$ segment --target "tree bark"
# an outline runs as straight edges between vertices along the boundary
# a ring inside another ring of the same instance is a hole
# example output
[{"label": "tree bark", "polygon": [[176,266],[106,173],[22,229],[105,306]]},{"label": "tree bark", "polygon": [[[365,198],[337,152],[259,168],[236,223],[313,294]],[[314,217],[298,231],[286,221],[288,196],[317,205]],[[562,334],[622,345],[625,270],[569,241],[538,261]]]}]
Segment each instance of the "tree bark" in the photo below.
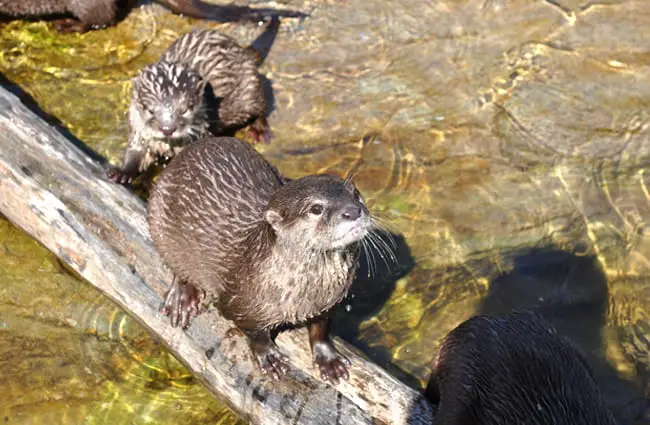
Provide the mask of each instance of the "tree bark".
[{"label": "tree bark", "polygon": [[[42,119],[36,109],[30,108],[5,88],[0,87],[0,212],[46,247],[87,281],[113,300],[150,330],[207,388],[253,424],[328,424],[432,424],[432,407],[413,389],[408,387],[365,358],[344,342],[337,339],[335,344],[352,362],[349,381],[333,386],[320,380],[311,364],[307,335],[304,329],[282,333],[276,341],[295,366],[278,384],[263,377],[254,367],[245,342],[240,336],[227,334],[232,325],[215,311],[209,311],[196,318],[187,331],[171,327],[168,320],[159,313],[162,296],[171,282],[171,274],[162,264],[150,240],[144,202],[127,189],[107,181],[102,165],[79,143]],[[205,355],[208,350],[213,353],[210,359]]]}]

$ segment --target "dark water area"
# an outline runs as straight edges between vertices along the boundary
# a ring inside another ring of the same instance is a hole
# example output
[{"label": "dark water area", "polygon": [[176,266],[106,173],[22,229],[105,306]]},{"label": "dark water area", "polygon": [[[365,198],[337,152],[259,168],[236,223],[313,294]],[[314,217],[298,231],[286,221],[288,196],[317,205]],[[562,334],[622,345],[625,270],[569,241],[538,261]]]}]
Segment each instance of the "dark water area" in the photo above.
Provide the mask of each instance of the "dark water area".
[{"label": "dark water area", "polygon": [[[608,401],[622,423],[650,424],[650,175],[650,3],[646,1],[409,0],[397,2],[382,0],[291,0],[281,5],[312,13],[307,20],[285,20],[262,67],[274,103],[269,120],[276,138],[257,148],[289,178],[317,172],[345,174],[354,169],[356,183],[374,213],[392,232],[385,239],[395,256],[365,258],[350,296],[336,312],[335,332],[412,386],[424,385],[441,339],[463,320],[480,313],[497,313],[534,307],[584,350]],[[9,424],[233,424],[244,423],[212,396],[132,319],[88,284],[75,278],[45,249],[4,219],[0,219],[0,385],[0,419]],[[177,36],[195,27],[215,27],[247,44],[263,30],[254,24],[218,24],[175,16],[158,5],[135,7],[116,27],[81,35],[56,33],[51,23],[17,21],[0,24],[0,73],[22,89],[77,142],[117,164],[126,143],[130,80],[143,66],[154,61]]]}]

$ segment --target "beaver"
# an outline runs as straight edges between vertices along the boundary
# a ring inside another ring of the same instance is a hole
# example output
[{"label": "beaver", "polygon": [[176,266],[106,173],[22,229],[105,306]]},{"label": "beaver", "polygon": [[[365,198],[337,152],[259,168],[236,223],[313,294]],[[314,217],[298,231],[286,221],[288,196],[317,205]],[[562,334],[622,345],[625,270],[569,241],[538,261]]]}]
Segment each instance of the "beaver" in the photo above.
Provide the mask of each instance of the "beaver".
[{"label": "beaver", "polygon": [[[6,15],[14,17],[35,17],[65,14],[71,15],[75,18],[62,18],[55,21],[56,28],[61,32],[78,32],[82,33],[92,29],[103,28],[116,23],[120,2],[131,3],[120,0],[0,0],[0,15]],[[219,22],[242,21],[249,21],[258,22],[270,18],[279,16],[288,17],[306,17],[303,13],[291,10],[260,8],[251,8],[244,6],[211,4],[198,0],[155,0],[175,13],[197,18],[214,20]]]},{"label": "beaver", "polygon": [[[133,79],[129,112],[129,137],[121,168],[111,167],[106,170],[109,180],[122,184],[128,184],[153,164],[164,165],[187,145],[198,138],[212,133],[220,134],[249,125],[249,132],[256,141],[270,141],[271,132],[266,119],[267,105],[261,78],[258,72],[258,67],[266,51],[258,51],[259,40],[273,37],[280,25],[280,19],[273,18],[259,37],[248,48],[240,47],[232,38],[214,29],[196,29],[180,36],[163,54],[158,62],[147,66]],[[205,86],[210,85],[210,91],[219,101],[215,111],[211,109],[212,104],[205,99]]]},{"label": "beaver", "polygon": [[584,356],[573,342],[557,334],[555,328],[538,314],[530,311],[517,311],[501,316],[478,315],[462,323],[444,338],[425,394],[435,403],[439,403],[435,424],[445,425],[460,424],[493,425],[525,424],[534,425],[616,425],[615,421],[604,400]]},{"label": "beaver", "polygon": [[346,294],[358,269],[360,244],[371,229],[373,223],[363,198],[351,180],[325,174],[312,175],[284,182],[273,167],[250,145],[235,138],[209,136],[189,145],[164,169],[153,186],[148,205],[148,220],[153,241],[165,264],[173,271],[175,278],[167,294],[162,312],[171,317],[172,326],[188,327],[191,316],[199,314],[199,306],[206,293],[216,296],[218,310],[247,336],[252,351],[263,373],[278,379],[288,370],[288,359],[279,350],[271,338],[271,332],[285,326],[308,324],[313,363],[319,368],[321,377],[334,383],[347,378],[349,361],[336,351],[329,338],[329,312]]}]

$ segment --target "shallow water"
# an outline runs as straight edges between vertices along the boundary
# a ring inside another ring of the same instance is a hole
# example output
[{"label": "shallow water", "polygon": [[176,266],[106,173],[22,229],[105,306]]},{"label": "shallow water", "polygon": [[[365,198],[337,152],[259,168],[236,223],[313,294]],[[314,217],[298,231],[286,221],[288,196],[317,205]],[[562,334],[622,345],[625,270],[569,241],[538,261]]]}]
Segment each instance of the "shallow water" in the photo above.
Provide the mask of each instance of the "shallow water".
[{"label": "shallow water", "polygon": [[[648,121],[650,100],[650,4],[646,1],[421,1],[352,0],[296,1],[284,3],[313,13],[309,20],[285,22],[262,69],[271,83],[276,107],[269,120],[277,138],[259,149],[288,176],[327,171],[343,173],[359,165],[356,182],[378,216],[395,232],[396,260],[375,258],[373,277],[367,278],[367,266],[337,318],[337,332],[410,383],[424,383],[441,337],[472,314],[536,306],[562,331],[583,346],[614,411],[628,423],[644,411],[650,391],[650,258],[650,150]],[[10,424],[53,423],[71,424],[236,423],[239,419],[214,399],[128,315],[90,287],[67,273],[53,256],[12,225],[0,220],[0,383],[0,417]],[[2,26],[0,38],[0,72],[30,93],[44,110],[60,119],[72,134],[117,164],[125,143],[129,80],[144,65],[154,61],[175,37],[193,27],[217,27],[246,44],[262,29],[246,24],[218,25],[174,16],[158,6],[137,8],[115,28],[79,35],[57,35],[47,23],[15,22]]]}]

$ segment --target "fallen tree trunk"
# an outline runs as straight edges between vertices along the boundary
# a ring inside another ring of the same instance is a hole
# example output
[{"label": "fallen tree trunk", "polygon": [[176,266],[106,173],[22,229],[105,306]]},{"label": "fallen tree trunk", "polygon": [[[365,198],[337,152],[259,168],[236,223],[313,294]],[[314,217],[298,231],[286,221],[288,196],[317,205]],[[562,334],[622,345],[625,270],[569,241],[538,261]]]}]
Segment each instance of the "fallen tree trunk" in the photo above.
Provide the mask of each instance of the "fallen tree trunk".
[{"label": "fallen tree trunk", "polygon": [[[170,327],[168,319],[157,313],[164,293],[171,281],[171,273],[163,267],[149,237],[144,203],[128,190],[107,181],[102,166],[94,159],[33,112],[17,96],[0,87],[0,212],[45,246],[86,280],[117,303],[150,330],[205,386],[253,424],[432,424],[432,408],[419,393],[403,384],[340,340],[335,341],[340,350],[352,360],[350,380],[334,387],[320,380],[311,365],[307,336],[304,330],[285,332],[277,340],[296,367],[278,384],[262,377],[254,367],[244,340],[238,336],[226,336],[231,324],[212,310],[195,319],[187,332]],[[210,359],[205,355],[208,350],[213,353]]]}]

